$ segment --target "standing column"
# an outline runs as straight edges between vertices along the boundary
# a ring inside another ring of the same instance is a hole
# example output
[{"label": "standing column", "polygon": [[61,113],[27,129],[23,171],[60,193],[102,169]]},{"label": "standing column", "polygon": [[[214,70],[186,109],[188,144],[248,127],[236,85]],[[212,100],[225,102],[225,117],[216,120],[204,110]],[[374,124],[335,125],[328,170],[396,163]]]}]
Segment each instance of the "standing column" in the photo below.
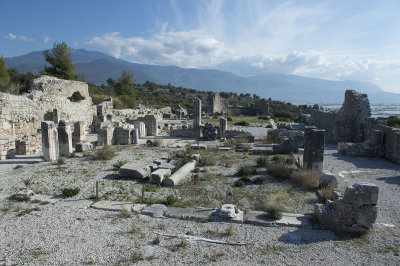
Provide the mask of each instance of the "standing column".
[{"label": "standing column", "polygon": [[58,131],[59,151],[59,155],[61,156],[65,156],[69,157],[72,153],[73,152],[72,147],[72,139],[71,126],[64,121],[65,120],[60,120],[58,127]]},{"label": "standing column", "polygon": [[318,129],[314,127],[306,127],[305,132],[304,148],[303,161],[303,168],[306,169],[319,171],[321,174],[323,171],[323,158],[324,150],[325,130],[321,129]]},{"label": "standing column", "polygon": [[41,121],[42,145],[42,151],[45,161],[54,161],[58,159],[59,153],[58,136],[56,123],[55,125],[54,122],[50,121],[43,121],[42,123]]},{"label": "standing column", "polygon": [[227,123],[227,119],[223,117],[221,117],[220,120],[220,137],[221,139],[225,139],[226,137]]},{"label": "standing column", "polygon": [[201,131],[200,124],[201,126],[201,100],[198,98],[197,97],[194,101],[193,120],[193,137],[197,139],[199,139],[201,135],[200,133]]}]

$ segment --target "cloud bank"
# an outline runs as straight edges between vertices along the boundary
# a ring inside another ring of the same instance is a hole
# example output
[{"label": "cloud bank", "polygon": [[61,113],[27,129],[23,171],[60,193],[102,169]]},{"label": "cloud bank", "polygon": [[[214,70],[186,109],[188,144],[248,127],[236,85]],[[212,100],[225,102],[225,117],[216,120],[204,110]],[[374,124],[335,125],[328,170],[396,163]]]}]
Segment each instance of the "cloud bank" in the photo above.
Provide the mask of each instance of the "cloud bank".
[{"label": "cloud bank", "polygon": [[24,42],[34,42],[35,40],[36,39],[25,37],[27,36],[21,35],[16,35],[12,33],[9,33],[3,37],[6,39],[13,40],[20,40]]}]

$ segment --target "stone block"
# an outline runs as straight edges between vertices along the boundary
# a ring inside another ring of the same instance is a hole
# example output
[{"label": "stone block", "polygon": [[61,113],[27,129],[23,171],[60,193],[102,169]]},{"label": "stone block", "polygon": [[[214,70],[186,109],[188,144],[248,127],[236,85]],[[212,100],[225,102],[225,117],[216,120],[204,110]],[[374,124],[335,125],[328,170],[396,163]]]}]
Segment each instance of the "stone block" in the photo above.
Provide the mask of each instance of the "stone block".
[{"label": "stone block", "polygon": [[163,185],[168,186],[172,186],[176,185],[187,177],[190,173],[194,169],[196,165],[196,161],[192,161],[192,162],[187,163],[184,165],[174,173],[168,178],[164,180],[163,181]]},{"label": "stone block", "polygon": [[88,142],[84,142],[80,143],[76,143],[75,146],[75,151],[78,152],[82,152],[86,151],[93,150],[93,148],[94,148],[92,143]]},{"label": "stone block", "polygon": [[59,124],[58,125],[58,131],[59,151],[59,155],[69,157],[72,153],[73,152],[72,147],[72,133],[71,126],[63,120],[60,120]]},{"label": "stone block", "polygon": [[368,228],[372,228],[374,223],[375,223],[377,216],[377,207],[375,206],[361,206],[357,211],[357,217],[356,215],[357,224]]},{"label": "stone block", "polygon": [[161,184],[161,183],[166,175],[171,175],[171,170],[169,169],[157,169],[157,170],[151,173],[150,178],[150,183],[153,184]]},{"label": "stone block", "polygon": [[378,200],[379,188],[376,184],[367,183],[361,182],[363,183],[358,183],[354,185],[351,187],[347,187],[345,191],[343,199],[344,201],[352,204],[357,206],[368,205],[376,205]]},{"label": "stone block", "polygon": [[137,179],[142,179],[147,177],[150,176],[151,171],[150,167],[146,164],[133,162],[134,163],[128,163],[124,165],[120,168],[118,173],[120,177],[125,177]]},{"label": "stone block", "polygon": [[336,177],[334,175],[327,173],[320,176],[319,182],[319,186],[320,188],[324,187],[333,186],[331,187],[336,188],[338,186],[338,182]]},{"label": "stone block", "polygon": [[164,217],[164,212],[166,212],[168,208],[167,207],[166,205],[160,204],[155,204],[148,206],[143,209],[141,213],[144,215],[146,215],[154,217]]},{"label": "stone block", "polygon": [[57,130],[57,125],[50,121],[44,121],[41,123],[42,139],[42,150],[44,158],[47,161],[54,161],[58,159],[59,153],[58,135]]}]

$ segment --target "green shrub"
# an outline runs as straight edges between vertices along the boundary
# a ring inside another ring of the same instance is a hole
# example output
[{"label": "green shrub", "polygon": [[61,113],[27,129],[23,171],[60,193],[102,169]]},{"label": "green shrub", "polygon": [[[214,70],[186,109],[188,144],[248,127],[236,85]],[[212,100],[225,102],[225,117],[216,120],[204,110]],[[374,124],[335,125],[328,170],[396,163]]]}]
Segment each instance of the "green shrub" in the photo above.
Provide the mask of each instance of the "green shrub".
[{"label": "green shrub", "polygon": [[391,127],[400,127],[400,119],[396,116],[389,116],[387,119],[387,125]]},{"label": "green shrub", "polygon": [[273,154],[272,161],[281,162],[282,162],[289,165],[293,164],[297,161],[296,160],[293,156],[289,155],[281,154],[275,154],[274,156]]},{"label": "green shrub", "polygon": [[265,182],[264,178],[257,178],[253,180],[252,183],[253,184],[260,185],[265,183]]},{"label": "green shrub", "polygon": [[243,177],[241,178],[234,183],[234,186],[237,187],[243,187],[248,184],[251,184],[251,180],[250,179],[246,177]]},{"label": "green shrub", "polygon": [[146,185],[145,186],[145,191],[148,192],[155,192],[157,191],[159,186],[158,185],[148,184]]},{"label": "green shrub", "polygon": [[258,119],[261,120],[268,120],[271,119],[267,116],[259,116]]},{"label": "green shrub", "polygon": [[123,161],[117,161],[117,163],[113,164],[113,171],[118,171],[123,165],[127,163],[127,161],[125,160]]},{"label": "green shrub", "polygon": [[253,169],[250,167],[245,165],[241,165],[243,166],[240,166],[239,171],[238,169],[237,175],[241,177],[247,177],[253,174],[254,174],[254,169]]},{"label": "green shrub", "polygon": [[227,117],[227,121],[232,121],[233,120],[232,117]]},{"label": "green shrub", "polygon": [[165,200],[165,205],[170,206],[174,205],[177,201],[177,198],[172,195],[168,195],[166,201]]},{"label": "green shrub", "polygon": [[234,125],[239,126],[250,126],[250,124],[246,121],[237,121],[239,122],[235,122]]},{"label": "green shrub", "polygon": [[275,220],[278,220],[282,218],[282,213],[280,209],[274,206],[269,206],[268,208],[267,206],[266,212],[268,217]]},{"label": "green shrub", "polygon": [[79,194],[80,190],[79,188],[63,188],[61,191],[62,195],[65,197],[72,197]]},{"label": "green shrub", "polygon": [[159,245],[160,243],[160,239],[158,236],[153,240],[153,244],[155,245]]},{"label": "green shrub", "polygon": [[276,178],[290,178],[292,170],[291,169],[285,162],[279,161],[278,162],[272,163],[270,163],[267,169],[268,173],[269,173]]},{"label": "green shrub", "polygon": [[65,164],[65,158],[63,157],[59,157],[57,160],[57,165],[60,166],[64,164]]},{"label": "green shrub", "polygon": [[268,165],[268,157],[264,156],[260,156],[262,157],[258,157],[256,160],[257,167],[267,167]]}]

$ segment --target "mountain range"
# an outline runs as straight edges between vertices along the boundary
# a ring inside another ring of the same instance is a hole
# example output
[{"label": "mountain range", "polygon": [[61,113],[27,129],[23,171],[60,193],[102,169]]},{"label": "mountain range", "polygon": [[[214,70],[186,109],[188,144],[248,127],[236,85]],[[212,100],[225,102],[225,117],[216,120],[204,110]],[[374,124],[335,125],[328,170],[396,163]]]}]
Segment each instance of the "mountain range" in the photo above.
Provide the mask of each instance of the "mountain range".
[{"label": "mountain range", "polygon": [[[82,49],[71,49],[71,58],[75,66],[75,73],[84,74],[87,81],[99,85],[106,82],[109,77],[117,79],[124,70],[132,72],[136,83],[143,83],[148,80],[161,84],[168,84],[205,91],[221,91],[256,94],[264,98],[268,98],[295,103],[343,103],[345,90],[352,89],[368,94],[368,98],[372,104],[394,104],[400,102],[400,94],[385,92],[378,86],[372,83],[357,81],[334,81],[293,75],[269,74],[246,77],[240,76],[224,71],[209,69],[187,69],[174,66],[163,66],[140,64],[128,62],[97,51],[89,51]],[[46,63],[42,51],[35,51],[24,55],[4,58],[8,68],[14,68],[23,73],[30,72],[38,73]]]}]

